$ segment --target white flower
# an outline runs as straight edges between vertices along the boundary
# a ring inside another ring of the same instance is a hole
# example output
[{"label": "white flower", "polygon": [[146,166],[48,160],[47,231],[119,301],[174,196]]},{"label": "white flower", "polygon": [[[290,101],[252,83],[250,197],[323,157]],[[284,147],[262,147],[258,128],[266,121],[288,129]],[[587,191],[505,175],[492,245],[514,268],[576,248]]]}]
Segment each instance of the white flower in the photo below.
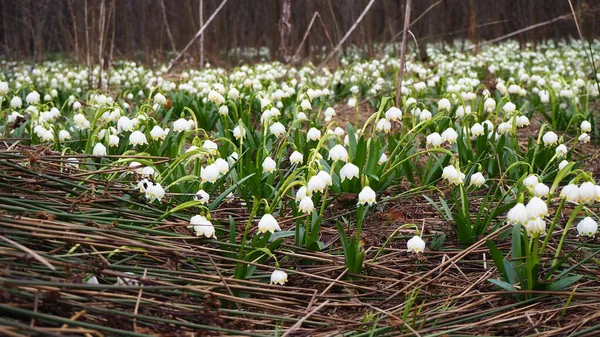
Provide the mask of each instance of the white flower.
[{"label": "white flower", "polygon": [[123,116],[118,119],[117,124],[117,128],[119,132],[126,131],[130,132],[131,130],[132,132],[135,125],[135,122],[127,117],[128,116]]},{"label": "white flower", "polygon": [[480,172],[475,172],[471,177],[470,181],[470,185],[475,185],[476,187],[480,187],[484,184],[486,180],[482,173]]},{"label": "white flower", "polygon": [[317,174],[318,177],[323,181],[326,186],[331,186],[332,184],[332,178],[328,172],[324,171],[319,171]]},{"label": "white flower", "polygon": [[160,93],[156,93],[154,97],[154,102],[158,104],[162,105],[166,104],[167,100],[165,96],[164,95]]},{"label": "white flower", "polygon": [[331,160],[336,161],[340,160],[346,162],[348,161],[349,157],[348,151],[347,151],[342,145],[338,144],[329,150],[329,154],[328,158]]},{"label": "white flower", "polygon": [[209,201],[210,197],[208,193],[201,189],[202,190],[199,190],[193,198],[195,200],[200,201],[200,204],[205,204]]},{"label": "white flower", "polygon": [[[484,102],[484,110],[489,113],[491,113],[496,107],[496,101],[492,98],[487,98]],[[506,108],[506,105],[503,107]]]},{"label": "white flower", "polygon": [[110,135],[108,141],[109,148],[110,147],[118,147],[119,143],[119,137],[115,135]]},{"label": "white flower", "polygon": [[143,177],[151,177],[155,175],[155,171],[153,167],[147,166],[140,169],[139,174]]},{"label": "white flower", "polygon": [[8,82],[0,81],[0,95],[4,96],[5,95],[8,93],[9,87],[9,86]]},{"label": "white flower", "polygon": [[586,217],[580,221],[577,226],[578,235],[581,236],[586,235],[591,237],[595,235],[598,229],[598,225],[596,221],[589,217]]},{"label": "white flower", "polygon": [[589,121],[585,120],[581,122],[580,127],[582,132],[586,132],[587,133],[591,132],[591,123]]},{"label": "white flower", "polygon": [[565,186],[564,186],[562,190],[561,191],[560,196],[566,199],[567,201],[577,203],[579,200],[579,188],[577,185],[573,184],[569,184]]},{"label": "white flower", "polygon": [[548,186],[542,183],[539,183],[534,186],[533,191],[534,195],[540,198],[547,197],[549,193],[550,190]]},{"label": "white flower", "polygon": [[258,224],[258,228],[259,232],[264,234],[264,233],[268,231],[272,234],[276,231],[280,231],[281,229],[276,219],[270,214],[264,214],[260,220]]},{"label": "white flower", "polygon": [[284,285],[288,280],[288,274],[281,270],[274,270],[272,274],[271,273],[270,284],[277,284]]},{"label": "white flower", "polygon": [[308,110],[312,109],[310,101],[309,101],[306,99],[304,99],[301,103],[300,105],[303,110]]},{"label": "white flower", "polygon": [[229,165],[227,161],[221,158],[217,158],[213,164],[215,166],[218,168],[219,173],[224,174],[226,174],[229,170]]},{"label": "white flower", "polygon": [[22,101],[20,97],[16,96],[15,96],[11,99],[10,106],[13,108],[20,108],[22,105]]},{"label": "white flower", "polygon": [[[503,107],[504,112],[508,114],[508,113],[512,113],[516,111],[516,106],[515,104],[511,102],[507,102]],[[495,103],[494,104],[495,106]]]},{"label": "white flower", "polygon": [[499,124],[497,128],[497,132],[500,134],[505,134],[511,131],[511,124],[507,122],[503,122]]},{"label": "white flower", "polygon": [[212,141],[207,139],[202,144],[202,148],[212,155],[214,155],[217,153],[218,145]]},{"label": "white flower", "polygon": [[514,225],[519,224],[520,224],[524,225],[529,219],[529,215],[527,210],[524,204],[522,203],[518,203],[508,212],[507,217],[508,222]]},{"label": "white flower", "polygon": [[290,162],[293,164],[301,164],[303,161],[303,154],[297,151],[294,151],[290,156]]},{"label": "white flower", "polygon": [[471,128],[471,132],[472,136],[476,137],[484,134],[484,126],[479,123],[475,123]]},{"label": "white flower", "polygon": [[384,153],[383,152],[378,161],[378,165],[382,165],[383,163],[387,162],[388,158],[386,154]]},{"label": "white flower", "polygon": [[165,192],[161,185],[157,183],[155,184],[150,183],[148,187],[146,188],[145,195],[147,199],[151,202],[155,200],[161,201],[165,194]]},{"label": "white flower", "polygon": [[244,128],[239,125],[233,129],[233,134],[236,139],[239,139],[244,137],[246,132],[245,128]]},{"label": "white flower", "polygon": [[284,134],[286,130],[284,126],[284,125],[279,122],[275,122],[274,124],[270,126],[270,132],[277,137],[278,137]]},{"label": "white flower", "polygon": [[225,100],[223,96],[221,94],[214,90],[211,90],[208,95],[208,100],[213,103],[217,105],[219,105],[223,104]]},{"label": "white flower", "polygon": [[94,156],[106,156],[107,154],[106,147],[101,143],[97,143],[94,147],[92,152]]},{"label": "white flower", "polygon": [[309,129],[307,133],[307,141],[315,141],[320,139],[321,137],[321,131],[313,127],[314,128]]},{"label": "white flower", "polygon": [[539,182],[539,180],[537,176],[535,175],[531,175],[529,176],[523,180],[523,184],[527,187],[529,191],[533,191],[533,189]]},{"label": "white flower", "polygon": [[84,130],[89,128],[91,124],[90,123],[85,117],[83,114],[79,113],[73,117],[74,121],[75,127],[80,130]]},{"label": "white flower", "polygon": [[584,132],[578,138],[578,140],[582,143],[588,143],[590,140],[591,139],[589,134]]},{"label": "white flower", "polygon": [[228,105],[223,105],[219,108],[218,113],[223,116],[224,116],[228,115],[229,111],[228,107],[226,106]]},{"label": "white flower", "polygon": [[359,200],[358,204],[364,205],[368,203],[370,205],[376,203],[376,196],[375,191],[372,190],[369,186],[365,186],[359,194],[358,196]]},{"label": "white flower", "polygon": [[541,217],[537,217],[529,220],[524,225],[528,235],[531,236],[536,234],[540,234],[545,233],[546,227],[546,223]]},{"label": "white flower", "polygon": [[311,213],[314,209],[314,204],[311,198],[307,196],[303,198],[302,199],[299,204],[298,209],[302,212],[306,214],[307,214]]},{"label": "white flower", "polygon": [[353,97],[348,100],[347,104],[350,108],[354,108],[356,106],[357,102],[356,98]]},{"label": "white flower", "polygon": [[354,178],[359,176],[359,167],[351,163],[346,163],[342,168],[340,171],[340,178],[342,182],[346,179],[350,180]]},{"label": "white flower", "polygon": [[233,87],[228,91],[227,96],[233,100],[237,100],[239,97],[239,91],[235,88]]},{"label": "white flower", "polygon": [[323,192],[326,186],[326,182],[320,177],[317,175],[313,175],[309,180],[307,185],[308,193],[312,194],[314,191]]},{"label": "white flower", "polygon": [[554,145],[558,142],[558,138],[557,134],[552,131],[549,131],[544,134],[542,138],[544,145],[549,146]]},{"label": "white flower", "polygon": [[34,92],[30,92],[26,97],[26,102],[31,105],[36,104],[40,101],[40,94],[36,91],[32,91]]},{"label": "white flower", "polygon": [[324,112],[324,116],[327,117],[331,117],[336,116],[336,112],[335,111],[332,107],[328,107]]},{"label": "white flower", "polygon": [[219,175],[219,170],[217,166],[213,164],[211,164],[202,169],[200,174],[201,182],[208,182],[213,183],[218,179]]},{"label": "white flower", "polygon": [[308,193],[308,189],[304,186],[301,186],[296,193],[295,197],[295,201],[298,202],[299,202],[306,197],[310,197],[313,195]]},{"label": "white flower", "polygon": [[442,141],[447,142],[450,144],[452,144],[456,141],[458,137],[458,133],[452,128],[448,128],[444,131],[443,131],[441,135]]},{"label": "white flower", "polygon": [[431,119],[432,117],[432,113],[428,110],[427,109],[423,109],[420,113],[419,116],[419,120],[422,121],[427,121]]},{"label": "white flower", "polygon": [[71,135],[70,134],[67,130],[61,130],[58,135],[60,141],[62,142],[66,140],[71,139]]},{"label": "white flower", "polygon": [[559,163],[558,168],[560,170],[561,170],[569,164],[570,163],[566,160],[563,160]]},{"label": "white flower", "polygon": [[190,126],[189,122],[185,119],[184,118],[180,118],[172,123],[172,128],[174,133],[184,132],[190,130]]},{"label": "white flower", "polygon": [[378,121],[376,126],[376,130],[382,132],[389,133],[391,129],[391,122],[384,118],[383,118]]},{"label": "white flower", "polygon": [[275,171],[276,167],[276,162],[270,157],[266,157],[263,162],[262,164],[263,172],[267,173],[271,173]]},{"label": "white flower", "polygon": [[526,116],[519,116],[517,119],[516,123],[517,127],[524,127],[530,125],[530,122],[528,117]]},{"label": "white flower", "polygon": [[386,111],[385,114],[386,119],[393,121],[395,121],[402,118],[403,112],[399,109],[395,107],[392,107]]},{"label": "white flower", "polygon": [[166,138],[167,134],[160,126],[156,125],[157,126],[154,126],[150,132],[152,139],[157,140],[161,139],[163,140]]},{"label": "white flower", "polygon": [[555,153],[559,158],[563,157],[567,154],[568,150],[566,146],[563,144],[559,144],[561,145],[558,145],[555,151]]},{"label": "white flower", "polygon": [[145,134],[138,130],[137,130],[130,134],[129,141],[131,145],[136,146],[141,145],[148,144]]},{"label": "white flower", "polygon": [[425,247],[425,242],[422,238],[418,236],[413,237],[407,241],[407,251],[409,252],[420,253],[424,251]]},{"label": "white flower", "polygon": [[443,169],[442,178],[447,180],[451,183],[455,185],[463,184],[464,180],[464,173],[462,173],[456,169],[457,168],[452,165],[448,165],[450,166],[447,166]]},{"label": "white flower", "polygon": [[532,220],[536,218],[542,218],[548,214],[548,209],[546,204],[543,200],[538,197],[534,197],[530,199],[531,200],[527,203],[526,208],[531,221]]},{"label": "white flower", "polygon": [[196,233],[196,236],[200,236],[204,235],[207,238],[212,238],[216,239],[215,229],[212,223],[206,219],[206,217],[199,215],[194,215],[190,220],[190,226],[187,228],[193,228]]},{"label": "white flower", "polygon": [[438,110],[442,111],[443,110],[450,110],[451,106],[451,104],[449,100],[445,98],[442,98],[438,103]]},{"label": "white flower", "polygon": [[303,112],[299,112],[296,117],[297,120],[306,120],[307,118],[306,114]]},{"label": "white flower", "polygon": [[591,204],[596,198],[596,185],[590,182],[583,182],[579,188],[579,201],[580,203]]},{"label": "white flower", "polygon": [[442,144],[443,140],[442,136],[440,136],[440,134],[436,132],[426,136],[426,145],[430,145],[433,147],[438,147]]}]

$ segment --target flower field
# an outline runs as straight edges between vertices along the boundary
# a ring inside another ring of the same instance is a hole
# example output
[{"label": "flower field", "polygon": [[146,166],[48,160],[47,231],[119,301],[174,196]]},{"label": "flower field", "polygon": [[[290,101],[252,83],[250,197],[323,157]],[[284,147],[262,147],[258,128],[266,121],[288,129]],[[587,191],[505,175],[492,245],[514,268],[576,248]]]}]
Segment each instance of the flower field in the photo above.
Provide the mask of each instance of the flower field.
[{"label": "flower field", "polygon": [[211,67],[167,72],[167,65],[148,68],[124,60],[105,70],[49,61],[37,66],[4,60],[0,66],[0,335],[173,336],[235,335],[262,336],[593,336],[600,327],[600,240],[597,233],[600,207],[599,83],[593,56],[600,54],[600,41],[568,40],[528,44],[523,51],[515,41],[483,46],[477,53],[464,51],[465,42],[426,45],[426,57],[408,59],[399,98],[396,89],[400,61],[391,55],[369,60],[358,57],[343,58],[337,68],[285,65],[275,62],[226,69]]}]

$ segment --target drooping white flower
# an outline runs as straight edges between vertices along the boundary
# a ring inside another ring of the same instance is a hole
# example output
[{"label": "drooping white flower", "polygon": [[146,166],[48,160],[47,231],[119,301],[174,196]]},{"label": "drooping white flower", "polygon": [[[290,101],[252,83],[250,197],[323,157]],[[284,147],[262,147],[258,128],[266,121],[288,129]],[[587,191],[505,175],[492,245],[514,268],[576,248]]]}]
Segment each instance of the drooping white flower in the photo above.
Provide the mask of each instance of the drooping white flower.
[{"label": "drooping white flower", "polygon": [[382,165],[383,163],[387,162],[388,158],[386,154],[384,153],[382,153],[378,161],[378,165]]},{"label": "drooping white flower", "polygon": [[92,152],[94,156],[106,156],[107,154],[106,147],[101,143],[97,143],[94,147]]},{"label": "drooping white flower", "polygon": [[407,241],[407,251],[409,252],[420,253],[424,251],[425,249],[425,242],[422,238],[418,236],[413,237]]},{"label": "drooping white flower", "polygon": [[569,184],[565,186],[564,186],[562,190],[561,191],[560,196],[564,198],[568,201],[570,202],[577,203],[579,200],[579,188],[577,185],[573,184]]},{"label": "drooping white flower", "polygon": [[80,114],[77,114],[73,117],[75,126],[78,130],[84,130],[89,128],[91,124],[90,123],[83,114],[79,113]]},{"label": "drooping white flower", "polygon": [[546,204],[543,200],[538,197],[532,197],[528,203],[527,202],[526,208],[531,221],[532,220],[536,218],[542,218],[548,214],[548,208]]},{"label": "drooping white flower", "polygon": [[148,144],[145,134],[138,130],[137,130],[133,132],[132,132],[129,138],[129,144],[135,146]]},{"label": "drooping white flower", "polygon": [[19,96],[15,96],[11,99],[10,106],[13,108],[20,108],[22,105],[22,100]]},{"label": "drooping white flower", "polygon": [[543,198],[548,196],[550,190],[548,186],[542,183],[539,183],[534,186],[533,191],[534,195],[540,198]]},{"label": "drooping white flower", "polygon": [[560,145],[559,144],[555,150],[555,154],[560,158],[564,157],[567,154],[568,150],[566,146],[567,145],[561,144]]},{"label": "drooping white flower", "polygon": [[302,198],[299,204],[298,209],[302,212],[306,214],[307,214],[311,213],[314,209],[314,204],[311,198],[307,196],[303,198]]},{"label": "drooping white flower", "polygon": [[359,200],[359,204],[363,205],[367,204],[371,205],[375,203],[376,203],[376,194],[374,190],[368,186],[365,186],[359,194],[358,196]]},{"label": "drooping white flower", "polygon": [[386,111],[385,114],[386,119],[393,121],[395,121],[402,118],[403,114],[403,112],[399,109],[395,107],[392,107]]},{"label": "drooping white flower", "polygon": [[297,120],[306,120],[307,118],[306,114],[303,112],[298,112],[297,116],[296,117]]},{"label": "drooping white flower", "polygon": [[26,97],[26,102],[31,105],[39,103],[40,99],[40,94],[36,91],[31,91]]},{"label": "drooping white flower", "polygon": [[449,100],[445,98],[444,98],[439,101],[438,102],[438,110],[442,111],[446,110],[446,111],[450,109],[451,108],[451,104]]},{"label": "drooping white flower", "polygon": [[229,165],[227,161],[221,158],[217,158],[213,164],[215,166],[216,166],[220,174],[226,174],[229,170]]},{"label": "drooping white flower", "polygon": [[570,163],[566,160],[563,160],[559,163],[558,168],[560,170],[561,170],[569,164]]},{"label": "drooping white flower", "polygon": [[351,163],[346,163],[342,168],[340,171],[340,178],[342,182],[346,179],[353,180],[351,179],[355,178],[359,176],[359,167]]},{"label": "drooping white flower", "polygon": [[586,217],[580,221],[577,225],[578,236],[579,235],[580,236],[586,235],[592,237],[596,234],[598,229],[598,225],[596,221],[589,217]]},{"label": "drooping white flower", "polygon": [[329,160],[337,161],[340,160],[346,162],[348,161],[349,157],[348,151],[342,145],[338,144],[329,150],[329,157],[328,155]]},{"label": "drooping white flower", "polygon": [[290,162],[293,164],[302,164],[303,162],[303,154],[297,151],[294,151],[290,156]]},{"label": "drooping white flower", "polygon": [[160,93],[156,93],[154,97],[154,102],[160,105],[162,105],[166,104],[167,100],[165,96],[164,95]]},{"label": "drooping white flower", "polygon": [[304,99],[301,103],[300,105],[303,110],[308,110],[312,109],[312,107],[310,101],[306,99]]},{"label": "drooping white flower", "polygon": [[229,111],[228,106],[226,105],[222,105],[219,109],[218,111],[219,115],[225,116],[228,115]]},{"label": "drooping white flower", "polygon": [[331,186],[332,184],[332,179],[331,175],[327,172],[322,170],[317,173],[317,176],[324,182],[326,186]]},{"label": "drooping white flower", "polygon": [[429,145],[433,147],[438,147],[442,144],[443,140],[439,133],[435,132],[426,136],[426,145]]},{"label": "drooping white flower", "polygon": [[578,138],[578,140],[582,143],[588,143],[591,139],[589,134],[584,132]]},{"label": "drooping white flower", "polygon": [[258,228],[259,232],[264,234],[264,233],[268,231],[272,234],[276,231],[280,231],[281,229],[276,219],[270,214],[264,214],[260,220],[258,224]]},{"label": "drooping white flower", "polygon": [[313,127],[314,128],[309,129],[307,133],[307,141],[316,141],[320,139],[321,137],[321,131]]},{"label": "drooping white flower", "polygon": [[486,180],[482,173],[480,172],[475,172],[471,177],[470,181],[470,185],[475,185],[476,187],[480,187],[484,184]]},{"label": "drooping white flower", "polygon": [[301,186],[296,193],[295,197],[295,201],[298,202],[299,202],[306,197],[312,197],[312,194],[308,193],[308,190],[306,186]]},{"label": "drooping white flower", "polygon": [[195,200],[200,201],[200,204],[205,204],[209,201],[210,197],[208,193],[202,189],[200,189],[193,198]]},{"label": "drooping white flower", "polygon": [[281,136],[282,135],[286,132],[284,125],[279,122],[276,122],[270,126],[270,132],[277,137]]},{"label": "drooping white flower", "polygon": [[[496,107],[496,101],[492,98],[487,98],[484,102],[484,110],[489,113],[491,113]],[[506,108],[506,105],[505,106]]]},{"label": "drooping white flower", "polygon": [[263,162],[262,164],[263,172],[266,173],[271,173],[275,171],[276,167],[276,162],[270,157],[266,157]]},{"label": "drooping white flower", "polygon": [[533,191],[533,189],[539,182],[539,178],[535,175],[531,175],[529,176],[523,180],[523,184],[527,187],[529,191]]},{"label": "drooping white flower", "polygon": [[542,138],[544,145],[549,146],[554,145],[558,142],[558,138],[557,134],[552,131],[549,131],[544,134]]},{"label": "drooping white flower", "polygon": [[542,217],[537,217],[527,221],[524,226],[526,230],[528,235],[531,236],[538,234],[542,234],[545,233],[546,229],[546,223]]},{"label": "drooping white flower", "polygon": [[180,118],[172,123],[172,126],[173,132],[177,133],[181,132],[185,132],[190,130],[190,126],[189,122],[185,119],[184,118]]},{"label": "drooping white flower", "polygon": [[475,123],[471,128],[471,132],[472,136],[476,137],[484,134],[484,126],[479,123]]},{"label": "drooping white flower", "polygon": [[591,132],[591,123],[589,121],[585,120],[581,122],[580,127],[581,131],[584,132],[588,133]]},{"label": "drooping white flower", "polygon": [[499,124],[497,128],[497,132],[500,134],[505,134],[511,131],[511,124],[507,122],[503,122]]},{"label": "drooping white flower", "polygon": [[60,141],[63,142],[66,140],[72,139],[70,133],[66,130],[60,130],[58,136]]},{"label": "drooping white flower", "polygon": [[165,192],[163,188],[160,184],[156,183],[149,183],[149,185],[146,189],[145,194],[146,198],[151,202],[155,200],[161,201],[165,194]]},{"label": "drooping white flower", "polygon": [[157,126],[154,126],[150,132],[152,139],[156,141],[160,139],[164,140],[166,138],[167,134],[160,126],[156,125]]},{"label": "drooping white flower", "polygon": [[450,127],[443,131],[441,135],[442,141],[447,142],[450,144],[452,144],[457,141],[458,135],[458,133],[452,128]]},{"label": "drooping white flower", "polygon": [[216,155],[218,149],[218,145],[214,142],[208,139],[202,143],[202,148],[212,155]]},{"label": "drooping white flower", "polygon": [[271,273],[270,284],[277,284],[284,285],[288,280],[288,274],[281,270],[274,270],[272,274]]},{"label": "drooping white flower", "polygon": [[528,117],[526,116],[519,116],[517,119],[516,123],[517,127],[524,127],[530,125],[530,122]]},{"label": "drooping white flower", "polygon": [[502,108],[503,108],[504,112],[508,114],[512,113],[516,111],[516,106],[515,104],[511,102],[507,102]]},{"label": "drooping white flower", "polygon": [[119,138],[117,135],[110,135],[108,141],[109,148],[110,147],[118,147],[120,139]]},{"label": "drooping white flower", "polygon": [[579,188],[579,202],[581,203],[590,204],[594,202],[596,198],[596,189],[595,184],[594,184],[590,182],[583,182]]},{"label": "drooping white flower", "polygon": [[389,133],[391,129],[391,122],[384,118],[383,118],[378,121],[376,126],[376,130],[382,132]]},{"label": "drooping white flower", "polygon": [[117,128],[118,132],[126,131],[129,132],[133,131],[135,125],[134,121],[130,119],[126,116],[122,116],[118,119],[117,124]]},{"label": "drooping white flower", "polygon": [[508,212],[507,217],[508,222],[514,225],[519,224],[524,225],[529,219],[529,215],[527,210],[524,204],[522,203],[518,203]]},{"label": "drooping white flower", "polygon": [[356,98],[353,97],[349,99],[347,103],[348,107],[353,108],[355,107],[357,103]]},{"label": "drooping white flower", "polygon": [[308,193],[312,194],[314,191],[323,192],[327,185],[323,179],[317,175],[313,175],[309,180],[307,184]]},{"label": "drooping white flower", "polygon": [[421,122],[430,120],[432,118],[432,114],[429,110],[425,109],[424,109],[420,112],[419,117],[419,121],[421,121]]},{"label": "drooping white flower", "polygon": [[201,182],[206,182],[215,183],[219,176],[219,170],[217,166],[213,164],[211,164],[201,169],[200,178],[201,176]]},{"label": "drooping white flower", "polygon": [[190,225],[188,228],[195,230],[196,236],[204,236],[207,238],[212,238],[217,239],[215,229],[212,223],[206,219],[206,217],[199,215],[194,215],[190,220]]}]

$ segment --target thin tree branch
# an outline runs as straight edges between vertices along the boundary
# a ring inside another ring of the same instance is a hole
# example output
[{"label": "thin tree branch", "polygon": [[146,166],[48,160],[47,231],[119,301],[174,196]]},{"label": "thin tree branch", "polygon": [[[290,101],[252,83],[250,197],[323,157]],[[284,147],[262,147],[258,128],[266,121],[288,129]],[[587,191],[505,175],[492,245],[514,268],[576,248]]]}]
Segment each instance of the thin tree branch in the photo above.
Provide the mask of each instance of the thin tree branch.
[{"label": "thin tree branch", "polygon": [[402,43],[400,59],[400,67],[397,79],[397,89],[395,105],[397,107],[401,106],[401,94],[402,82],[405,64],[407,40],[407,34],[410,22],[410,16],[411,10],[412,0],[406,0],[406,6],[405,10],[404,23]]}]

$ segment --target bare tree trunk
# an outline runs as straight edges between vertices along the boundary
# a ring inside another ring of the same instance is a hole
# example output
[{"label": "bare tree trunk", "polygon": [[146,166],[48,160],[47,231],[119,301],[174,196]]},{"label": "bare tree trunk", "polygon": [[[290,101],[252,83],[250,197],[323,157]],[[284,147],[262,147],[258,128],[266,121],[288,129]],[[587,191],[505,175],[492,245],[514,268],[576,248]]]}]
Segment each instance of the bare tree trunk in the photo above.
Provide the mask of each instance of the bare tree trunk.
[{"label": "bare tree trunk", "polygon": [[97,88],[102,90],[102,73],[104,65],[104,61],[103,50],[105,33],[106,15],[106,0],[101,0],[100,9],[100,16],[98,25],[98,31],[100,35],[99,37],[98,56],[99,69],[98,74],[98,81]]},{"label": "bare tree trunk", "polygon": [[67,2],[70,14],[72,21],[72,26],[74,37],[74,44],[76,59],[78,63],[80,61],[80,57],[78,41],[78,36],[77,21],[73,8],[72,4],[72,0],[68,0]]},{"label": "bare tree trunk", "polygon": [[288,40],[291,32],[291,25],[290,21],[291,13],[291,0],[283,0],[282,12],[280,21],[279,22],[280,42],[279,53],[279,57],[280,61],[284,63],[288,63],[289,59],[287,51]]},{"label": "bare tree trunk", "polygon": [[112,65],[115,36],[116,26],[116,7],[115,9],[116,0],[112,0],[112,6],[111,10],[112,14],[112,31],[111,38],[109,55],[108,64],[107,88],[108,91],[110,88],[111,79],[112,73]]},{"label": "bare tree trunk", "polygon": [[406,49],[407,43],[407,33],[410,23],[410,18],[411,6],[412,0],[406,0],[406,4],[404,22],[403,34],[401,50],[400,63],[400,67],[397,80],[397,90],[396,99],[395,103],[397,108],[401,106],[401,94],[402,82],[405,64]]},{"label": "bare tree trunk", "polygon": [[89,31],[90,29],[88,21],[88,1],[84,0],[85,23],[86,39],[86,62],[88,70],[88,87],[89,89],[92,83],[92,72],[91,55],[90,46]]},{"label": "bare tree trunk", "polygon": [[[200,36],[199,41],[199,63],[200,70],[204,68],[205,61],[204,42],[204,34],[203,32]],[[199,0],[199,24],[201,28],[204,24],[204,17],[203,13],[204,5],[204,0]]]},{"label": "bare tree trunk", "polygon": [[163,20],[167,33],[171,46],[173,52],[175,53],[177,52],[176,47],[172,33],[170,27],[167,16],[166,9],[164,4],[164,0],[160,0],[160,3],[162,11]]}]

